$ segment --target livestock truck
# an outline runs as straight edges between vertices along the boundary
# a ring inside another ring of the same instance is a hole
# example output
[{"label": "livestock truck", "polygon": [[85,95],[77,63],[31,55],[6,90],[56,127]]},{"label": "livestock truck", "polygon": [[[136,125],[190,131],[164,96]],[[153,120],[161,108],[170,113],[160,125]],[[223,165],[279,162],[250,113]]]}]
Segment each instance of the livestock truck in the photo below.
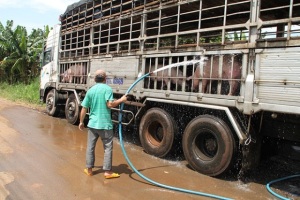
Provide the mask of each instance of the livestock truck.
[{"label": "livestock truck", "polygon": [[[40,99],[46,103],[47,113],[52,117],[64,111],[68,123],[77,124],[82,101],[88,89],[94,85],[94,73],[98,68],[107,71],[106,83],[112,87],[116,99],[125,93],[128,89],[141,75],[155,71],[136,84],[128,95],[128,100],[124,106],[122,122],[118,122],[119,108],[112,109],[112,121],[136,129],[138,133],[142,148],[153,156],[162,157],[182,151],[188,164],[196,171],[211,176],[218,176],[236,167],[243,171],[255,167],[259,162],[265,150],[294,159],[299,161],[300,135],[300,0],[282,0],[278,1],[258,0],[118,0],[111,1],[105,0],[93,1],[89,0],[82,0],[67,7],[66,11],[60,15],[60,23],[51,30],[45,44],[41,74]],[[173,66],[159,72],[157,70],[165,66]]]}]

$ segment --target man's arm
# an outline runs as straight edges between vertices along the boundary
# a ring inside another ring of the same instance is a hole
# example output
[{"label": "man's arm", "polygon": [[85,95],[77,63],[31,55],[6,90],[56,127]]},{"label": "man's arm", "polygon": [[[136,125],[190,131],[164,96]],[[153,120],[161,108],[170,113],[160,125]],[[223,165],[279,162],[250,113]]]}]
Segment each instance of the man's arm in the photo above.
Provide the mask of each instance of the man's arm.
[{"label": "man's arm", "polygon": [[112,108],[117,106],[123,102],[127,101],[127,99],[126,95],[123,95],[120,99],[112,101],[108,101],[107,103],[107,107]]},{"label": "man's arm", "polygon": [[85,116],[87,112],[87,108],[83,107],[82,107],[80,115],[80,119],[79,128],[81,130],[83,130],[84,126],[84,122],[83,124]]}]

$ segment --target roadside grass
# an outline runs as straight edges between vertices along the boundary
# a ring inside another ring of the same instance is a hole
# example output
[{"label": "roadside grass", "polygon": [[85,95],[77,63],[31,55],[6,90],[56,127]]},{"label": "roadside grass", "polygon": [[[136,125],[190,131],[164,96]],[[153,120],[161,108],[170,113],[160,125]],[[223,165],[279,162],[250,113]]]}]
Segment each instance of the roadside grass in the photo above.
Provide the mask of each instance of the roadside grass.
[{"label": "roadside grass", "polygon": [[20,83],[18,83],[10,85],[7,83],[0,83],[0,97],[9,100],[16,102],[20,102],[29,104],[34,105],[40,106],[44,105],[40,102],[39,97],[39,78],[37,78],[29,84],[27,85]]}]

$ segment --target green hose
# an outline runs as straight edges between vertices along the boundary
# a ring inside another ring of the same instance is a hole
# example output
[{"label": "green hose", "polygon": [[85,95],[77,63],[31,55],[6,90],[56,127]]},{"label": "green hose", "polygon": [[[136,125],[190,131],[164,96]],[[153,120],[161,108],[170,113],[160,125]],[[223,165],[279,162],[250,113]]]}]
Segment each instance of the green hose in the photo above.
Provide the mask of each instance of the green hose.
[{"label": "green hose", "polygon": [[300,177],[300,174],[296,175],[293,175],[278,179],[272,181],[267,184],[266,187],[269,192],[278,198],[284,200],[289,200],[291,199],[282,196],[274,192],[270,187],[270,185],[276,182],[282,181],[288,179],[298,177]]}]

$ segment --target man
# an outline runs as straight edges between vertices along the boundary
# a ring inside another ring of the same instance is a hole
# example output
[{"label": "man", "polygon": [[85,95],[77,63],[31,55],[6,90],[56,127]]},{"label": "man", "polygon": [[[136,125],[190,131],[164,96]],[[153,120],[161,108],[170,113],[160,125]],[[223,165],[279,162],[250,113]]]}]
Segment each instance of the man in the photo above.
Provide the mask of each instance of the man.
[{"label": "man", "polygon": [[88,126],[89,130],[88,131],[87,147],[86,156],[86,167],[83,172],[92,177],[93,173],[92,168],[94,167],[95,157],[95,149],[96,143],[99,137],[101,138],[103,144],[104,150],[104,158],[103,162],[104,178],[118,178],[120,175],[111,171],[112,167],[112,161],[113,139],[113,126],[111,118],[111,108],[115,107],[128,99],[124,94],[120,99],[116,100],[113,99],[113,91],[111,87],[106,84],[106,75],[105,71],[101,70],[97,70],[95,74],[95,80],[96,84],[89,89],[82,103],[82,109],[80,115],[80,120],[79,129],[83,130],[84,126],[83,122],[88,108],[90,108],[90,112]]}]

